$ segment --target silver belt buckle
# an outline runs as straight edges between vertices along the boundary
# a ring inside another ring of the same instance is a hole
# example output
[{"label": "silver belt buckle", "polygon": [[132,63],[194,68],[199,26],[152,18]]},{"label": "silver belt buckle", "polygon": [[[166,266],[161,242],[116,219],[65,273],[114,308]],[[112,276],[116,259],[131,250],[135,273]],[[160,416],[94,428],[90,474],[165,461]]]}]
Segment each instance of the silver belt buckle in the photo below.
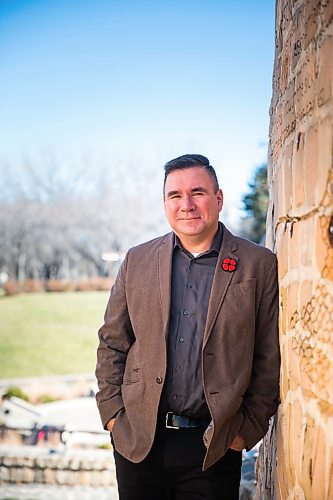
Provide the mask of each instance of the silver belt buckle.
[{"label": "silver belt buckle", "polygon": [[173,412],[168,412],[166,415],[166,428],[171,429],[177,430],[180,428],[177,426],[169,425],[169,417],[173,415]]}]

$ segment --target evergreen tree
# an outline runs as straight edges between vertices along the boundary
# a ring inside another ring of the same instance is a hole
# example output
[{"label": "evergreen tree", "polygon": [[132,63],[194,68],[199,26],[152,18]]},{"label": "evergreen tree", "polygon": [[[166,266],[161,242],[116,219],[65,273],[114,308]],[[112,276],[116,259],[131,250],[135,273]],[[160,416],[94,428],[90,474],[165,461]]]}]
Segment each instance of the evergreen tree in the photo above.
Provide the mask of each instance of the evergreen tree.
[{"label": "evergreen tree", "polygon": [[242,198],[244,209],[247,215],[243,220],[242,229],[245,236],[255,242],[260,243],[265,235],[266,229],[266,219],[268,204],[267,173],[267,165],[266,163],[256,168],[253,179],[249,184],[249,192],[245,194]]}]

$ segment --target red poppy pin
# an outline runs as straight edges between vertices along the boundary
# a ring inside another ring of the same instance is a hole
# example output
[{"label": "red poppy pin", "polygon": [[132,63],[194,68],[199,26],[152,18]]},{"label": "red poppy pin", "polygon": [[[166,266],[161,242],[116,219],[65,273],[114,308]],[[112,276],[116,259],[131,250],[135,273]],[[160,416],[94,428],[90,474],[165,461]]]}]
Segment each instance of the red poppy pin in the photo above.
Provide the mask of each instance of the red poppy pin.
[{"label": "red poppy pin", "polygon": [[235,270],[236,266],[236,260],[229,258],[225,258],[222,263],[222,269],[225,271],[227,271],[231,272]]}]

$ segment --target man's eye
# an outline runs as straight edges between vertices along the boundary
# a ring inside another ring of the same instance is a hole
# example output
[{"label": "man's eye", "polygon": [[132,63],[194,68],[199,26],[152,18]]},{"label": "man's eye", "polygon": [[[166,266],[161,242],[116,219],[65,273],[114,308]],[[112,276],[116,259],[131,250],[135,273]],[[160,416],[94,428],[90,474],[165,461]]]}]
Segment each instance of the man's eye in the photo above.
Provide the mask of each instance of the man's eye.
[{"label": "man's eye", "polygon": [[180,195],[173,195],[169,197],[170,200],[179,199],[180,197]]},{"label": "man's eye", "polygon": [[194,195],[193,196],[199,197],[197,196],[202,196],[205,194],[202,192],[196,192],[192,194]]}]

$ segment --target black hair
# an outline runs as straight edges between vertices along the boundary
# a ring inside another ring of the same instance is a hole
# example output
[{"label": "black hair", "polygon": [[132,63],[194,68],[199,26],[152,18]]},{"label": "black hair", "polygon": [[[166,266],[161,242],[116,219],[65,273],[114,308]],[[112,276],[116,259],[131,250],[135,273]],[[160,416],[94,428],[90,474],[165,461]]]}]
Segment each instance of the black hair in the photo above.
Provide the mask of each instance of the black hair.
[{"label": "black hair", "polygon": [[184,170],[182,169],[197,167],[205,169],[213,180],[214,191],[217,192],[219,188],[219,185],[216,173],[214,169],[210,164],[208,158],[202,155],[198,154],[186,154],[171,160],[164,165],[164,169],[165,173],[164,178],[163,191],[165,188],[166,180],[170,172],[177,170]]}]

